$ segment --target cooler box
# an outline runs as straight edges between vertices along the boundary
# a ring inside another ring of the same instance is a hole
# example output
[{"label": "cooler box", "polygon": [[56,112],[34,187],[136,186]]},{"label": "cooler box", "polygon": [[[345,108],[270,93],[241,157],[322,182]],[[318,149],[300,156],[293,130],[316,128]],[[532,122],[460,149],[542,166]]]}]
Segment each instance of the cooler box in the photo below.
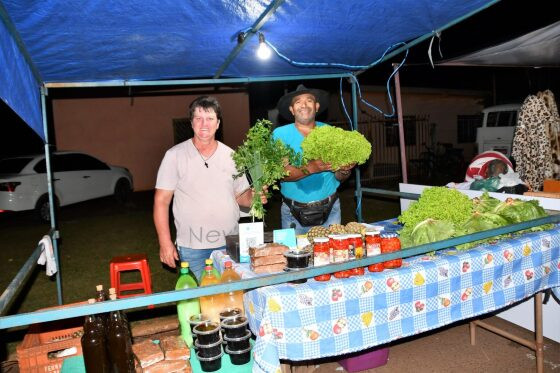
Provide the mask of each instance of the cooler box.
[{"label": "cooler box", "polygon": [[360,352],[349,355],[349,357],[339,360],[339,364],[348,372],[360,372],[369,369],[374,368],[385,365],[388,362],[389,348],[382,348],[380,349],[376,349],[365,352]]}]

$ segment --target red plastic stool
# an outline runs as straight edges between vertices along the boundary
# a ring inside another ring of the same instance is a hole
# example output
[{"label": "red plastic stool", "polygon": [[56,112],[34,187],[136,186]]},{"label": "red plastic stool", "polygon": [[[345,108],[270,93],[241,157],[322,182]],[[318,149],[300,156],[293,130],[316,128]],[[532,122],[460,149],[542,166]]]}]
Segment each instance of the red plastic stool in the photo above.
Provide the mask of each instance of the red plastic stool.
[{"label": "red plastic stool", "polygon": [[[144,254],[131,254],[125,256],[115,257],[110,260],[110,275],[111,287],[115,288],[116,292],[117,298],[123,298],[145,294],[152,294],[151,275],[146,255]],[[132,271],[136,270],[140,271],[142,281],[134,283],[121,283],[121,272],[126,271]],[[132,294],[122,294],[123,291],[143,290],[143,292]],[[153,309],[153,305],[149,307]]]}]

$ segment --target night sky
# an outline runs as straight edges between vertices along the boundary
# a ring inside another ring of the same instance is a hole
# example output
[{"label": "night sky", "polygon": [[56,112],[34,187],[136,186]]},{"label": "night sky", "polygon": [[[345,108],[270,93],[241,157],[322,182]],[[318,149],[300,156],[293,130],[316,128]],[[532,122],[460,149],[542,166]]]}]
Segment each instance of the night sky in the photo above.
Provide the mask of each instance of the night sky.
[{"label": "night sky", "polygon": [[[497,94],[497,103],[520,102],[528,95],[544,89],[551,89],[556,95],[560,95],[560,69],[502,68],[488,68],[430,67],[427,53],[429,40],[412,48],[406,65],[401,71],[401,86],[407,86],[464,89],[476,89],[492,91],[494,82]],[[560,16],[553,4],[558,2],[551,0],[538,0],[528,1],[504,0],[497,4],[443,32],[440,44],[444,59],[455,57],[503,42],[560,20]],[[2,131],[0,138],[0,156],[43,152],[43,141],[8,107],[0,100],[0,120]],[[255,84],[250,85],[251,120],[265,116],[266,111],[274,106],[275,102],[285,89],[292,90],[299,82]],[[384,85],[391,70],[389,62],[371,69],[359,77],[360,84]],[[314,81],[308,84],[319,88],[337,89],[338,81]],[[87,96],[95,95],[95,91],[83,92]],[[432,55],[437,59],[436,46]],[[396,56],[395,61],[400,60],[401,56]]]}]

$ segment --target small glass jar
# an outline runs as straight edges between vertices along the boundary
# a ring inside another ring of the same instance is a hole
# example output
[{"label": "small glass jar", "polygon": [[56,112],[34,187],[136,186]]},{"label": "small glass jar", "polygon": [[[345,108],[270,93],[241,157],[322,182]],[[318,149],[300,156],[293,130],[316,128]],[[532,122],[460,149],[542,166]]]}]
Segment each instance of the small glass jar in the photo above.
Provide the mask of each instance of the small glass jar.
[{"label": "small glass jar", "polygon": [[[381,242],[380,231],[375,230],[373,231],[366,231],[365,235],[366,247],[366,253],[367,257],[371,257],[376,256],[381,254]],[[376,263],[368,266],[368,270],[371,272],[381,272],[384,268],[383,263]]]},{"label": "small glass jar", "polygon": [[349,244],[349,248],[352,247],[351,255],[350,253],[349,255],[349,259],[361,259],[366,256],[365,255],[363,247],[363,243],[361,234],[349,234],[348,236]]},{"label": "small glass jar", "polygon": [[348,246],[349,246],[348,241],[346,235],[336,235],[333,239],[333,262],[338,263],[348,261],[349,257]]},{"label": "small glass jar", "polygon": [[[314,253],[314,266],[321,266],[330,264],[330,258],[331,246],[329,242],[329,238],[325,237],[319,237],[314,239],[313,251]],[[317,276],[313,277],[317,281],[326,281],[330,280],[331,276],[330,274],[325,274]]]},{"label": "small glass jar", "polygon": [[330,263],[334,263],[334,238],[338,236],[339,235],[332,234],[331,235],[327,235],[327,237],[329,240],[329,247]]},{"label": "small glass jar", "polygon": [[314,266],[321,266],[330,264],[330,250],[329,239],[325,237],[318,237],[314,239],[313,251],[314,255],[313,262],[314,260]]},{"label": "small glass jar", "polygon": [[[380,235],[381,239],[381,253],[389,253],[402,250],[401,249],[400,241],[396,233],[384,233]],[[397,258],[399,259],[395,259],[383,262],[384,268],[397,268],[401,267],[402,263],[402,258]]]}]

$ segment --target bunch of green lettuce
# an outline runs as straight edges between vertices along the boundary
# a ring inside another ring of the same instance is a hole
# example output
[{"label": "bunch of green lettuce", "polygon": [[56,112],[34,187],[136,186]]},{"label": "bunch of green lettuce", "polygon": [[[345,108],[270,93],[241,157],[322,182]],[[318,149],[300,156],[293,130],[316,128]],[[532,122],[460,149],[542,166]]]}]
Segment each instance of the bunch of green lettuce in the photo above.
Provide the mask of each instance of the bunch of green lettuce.
[{"label": "bunch of green lettuce", "polygon": [[412,244],[417,245],[445,240],[451,237],[455,234],[455,228],[452,222],[441,220],[437,220],[429,218],[417,224],[412,231],[410,235]]},{"label": "bunch of green lettuce", "polygon": [[307,161],[319,159],[326,163],[330,163],[333,170],[338,170],[341,166],[345,166],[353,163],[362,164],[368,160],[372,150],[371,144],[363,135],[356,131],[347,131],[337,127],[331,126],[321,126],[314,129],[307,135],[301,145],[303,152],[304,161]]},{"label": "bunch of green lettuce", "polygon": [[476,197],[472,199],[474,206],[474,211],[482,213],[485,212],[489,212],[493,210],[501,202],[498,199],[491,197],[486,190],[480,197]]},{"label": "bunch of green lettuce", "polygon": [[517,223],[542,217],[547,216],[545,211],[539,204],[537,200],[533,200],[525,201],[518,199],[507,198],[504,202],[499,203],[492,211],[497,214],[501,215],[508,219],[512,223]]},{"label": "bunch of green lettuce", "polygon": [[404,225],[404,229],[411,232],[417,224],[429,218],[437,220],[449,221],[455,225],[460,225],[469,219],[473,210],[473,203],[467,196],[454,189],[450,189],[445,187],[431,187],[424,190],[417,201],[412,203],[398,218],[399,222]]},{"label": "bunch of green lettuce", "polygon": [[[490,212],[479,212],[475,211],[472,215],[470,219],[466,221],[463,225],[458,228],[456,236],[460,236],[497,228],[508,225],[509,221],[500,215]],[[465,250],[474,247],[492,240],[508,237],[511,235],[500,235],[489,238],[470,242],[456,246],[458,250]]]},{"label": "bunch of green lettuce", "polygon": [[[289,174],[283,166],[287,162],[294,164],[300,162],[298,155],[281,141],[272,137],[271,122],[263,119],[258,121],[248,132],[247,138],[244,142],[232,155],[238,174],[234,177],[238,177],[247,173],[249,175],[252,186],[255,191],[261,191],[263,186],[268,186],[274,189],[278,189],[276,182]],[[265,210],[261,201],[259,193],[254,193],[251,206],[250,214],[259,219],[264,218]]]}]

